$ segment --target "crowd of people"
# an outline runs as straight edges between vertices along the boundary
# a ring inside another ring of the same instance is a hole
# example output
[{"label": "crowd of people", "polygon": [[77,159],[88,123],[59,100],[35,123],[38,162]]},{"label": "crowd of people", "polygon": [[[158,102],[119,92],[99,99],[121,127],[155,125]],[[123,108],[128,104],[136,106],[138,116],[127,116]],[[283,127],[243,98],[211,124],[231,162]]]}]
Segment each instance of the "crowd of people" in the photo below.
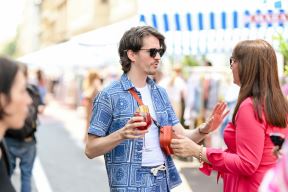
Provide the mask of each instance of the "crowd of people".
[{"label": "crowd of people", "polygon": [[[217,89],[211,89],[218,86],[215,80],[200,77],[200,83],[195,86],[187,86],[181,75],[181,67],[177,66],[173,67],[173,75],[168,78],[162,78],[158,70],[161,64],[161,57],[165,54],[166,48],[165,37],[155,29],[149,26],[138,26],[127,30],[123,35],[119,44],[118,52],[123,73],[119,79],[104,87],[102,78],[98,71],[92,70],[88,72],[83,84],[83,103],[85,107],[86,119],[84,140],[86,156],[91,159],[104,155],[110,190],[115,191],[152,191],[167,192],[181,183],[181,178],[173,160],[173,156],[184,157],[192,157],[198,160],[201,165],[200,171],[209,176],[212,170],[218,171],[217,181],[221,177],[224,183],[223,191],[227,192],[236,191],[287,191],[288,185],[286,160],[288,154],[287,141],[282,149],[273,143],[270,137],[271,133],[278,133],[288,137],[287,121],[288,105],[287,100],[281,89],[275,51],[269,43],[262,39],[241,41],[233,48],[230,64],[234,84],[238,86],[235,97],[225,100],[234,102],[231,106],[217,98]],[[36,139],[34,134],[37,127],[37,114],[42,112],[45,105],[46,83],[41,71],[37,71],[37,84],[28,82],[27,68],[23,65],[5,57],[0,57],[0,191],[10,192],[15,191],[9,178],[16,166],[16,159],[20,158],[21,180],[21,192],[30,192],[33,163],[36,155]],[[225,150],[212,147],[208,142],[202,141],[209,138],[210,133],[220,128],[227,148]],[[171,150],[168,154],[160,140],[163,133],[170,132],[174,136],[167,141]],[[199,124],[190,121],[194,114],[205,116]],[[183,118],[188,112],[188,128],[183,126]],[[138,113],[143,105],[149,108],[143,113]],[[198,95],[203,99],[203,103],[199,104]],[[207,67],[211,66],[211,62],[206,62]],[[190,81],[195,80],[191,74]],[[191,108],[198,109],[191,112]],[[182,102],[186,102],[186,107]]]}]

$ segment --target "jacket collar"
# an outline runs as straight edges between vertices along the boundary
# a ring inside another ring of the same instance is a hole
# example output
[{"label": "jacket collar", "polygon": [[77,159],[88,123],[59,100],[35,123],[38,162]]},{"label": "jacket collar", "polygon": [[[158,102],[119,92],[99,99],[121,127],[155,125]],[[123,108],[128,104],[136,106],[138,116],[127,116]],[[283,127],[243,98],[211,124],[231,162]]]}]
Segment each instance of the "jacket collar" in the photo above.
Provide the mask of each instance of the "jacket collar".
[{"label": "jacket collar", "polygon": [[[125,90],[129,90],[131,88],[135,88],[134,84],[130,81],[126,73],[123,73],[120,79],[120,83],[121,83],[124,89]],[[156,88],[155,84],[156,85],[154,81],[149,77],[147,77],[146,81],[148,84],[149,86],[150,84],[151,89],[155,89]]]}]

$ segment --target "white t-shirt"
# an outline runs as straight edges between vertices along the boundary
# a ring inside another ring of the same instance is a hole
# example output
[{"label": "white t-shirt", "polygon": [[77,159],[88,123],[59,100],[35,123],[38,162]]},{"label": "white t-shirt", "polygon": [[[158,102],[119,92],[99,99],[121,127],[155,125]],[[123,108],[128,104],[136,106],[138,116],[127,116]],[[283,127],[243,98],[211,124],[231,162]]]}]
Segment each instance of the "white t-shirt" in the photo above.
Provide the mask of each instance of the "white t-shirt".
[{"label": "white t-shirt", "polygon": [[[148,133],[145,134],[145,146],[148,150],[143,150],[142,155],[142,166],[155,166],[163,164],[165,161],[164,155],[160,147],[159,136],[159,131],[157,126],[152,122],[151,126],[148,129]],[[156,116],[152,101],[150,90],[150,89],[147,83],[146,86],[142,88],[136,88],[141,94],[143,103],[149,107],[149,112],[153,119],[156,119]],[[143,142],[143,146],[144,148],[144,144]]]}]

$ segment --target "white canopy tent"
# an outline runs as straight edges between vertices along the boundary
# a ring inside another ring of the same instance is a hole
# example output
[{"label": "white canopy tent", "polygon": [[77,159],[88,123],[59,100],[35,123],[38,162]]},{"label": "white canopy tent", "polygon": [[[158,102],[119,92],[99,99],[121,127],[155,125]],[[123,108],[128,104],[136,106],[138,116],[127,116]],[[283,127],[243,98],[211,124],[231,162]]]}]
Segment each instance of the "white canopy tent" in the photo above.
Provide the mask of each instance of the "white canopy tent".
[{"label": "white canopy tent", "polygon": [[31,67],[41,68],[47,70],[55,68],[64,70],[68,68],[88,68],[92,67],[97,68],[101,68],[112,65],[118,64],[119,57],[118,56],[118,43],[121,37],[125,31],[136,25],[139,20],[137,17],[129,19],[114,24],[79,35],[74,37],[69,41],[51,46],[32,53],[26,55],[17,59],[20,61],[26,63]]}]

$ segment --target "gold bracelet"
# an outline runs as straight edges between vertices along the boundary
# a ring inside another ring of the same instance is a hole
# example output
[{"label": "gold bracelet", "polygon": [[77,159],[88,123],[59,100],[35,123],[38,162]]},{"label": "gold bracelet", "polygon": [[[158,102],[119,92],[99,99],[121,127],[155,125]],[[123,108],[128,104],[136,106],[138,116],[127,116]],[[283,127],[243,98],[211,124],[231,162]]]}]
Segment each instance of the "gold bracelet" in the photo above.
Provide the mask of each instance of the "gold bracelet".
[{"label": "gold bracelet", "polygon": [[209,134],[209,131],[208,133],[206,132],[202,132],[200,129],[208,124],[204,123],[198,127],[198,130],[199,134]]},{"label": "gold bracelet", "polygon": [[199,155],[198,159],[200,164],[204,163],[203,162],[203,158],[202,160],[203,156],[202,152],[203,150],[203,145],[201,145],[200,148]]}]

